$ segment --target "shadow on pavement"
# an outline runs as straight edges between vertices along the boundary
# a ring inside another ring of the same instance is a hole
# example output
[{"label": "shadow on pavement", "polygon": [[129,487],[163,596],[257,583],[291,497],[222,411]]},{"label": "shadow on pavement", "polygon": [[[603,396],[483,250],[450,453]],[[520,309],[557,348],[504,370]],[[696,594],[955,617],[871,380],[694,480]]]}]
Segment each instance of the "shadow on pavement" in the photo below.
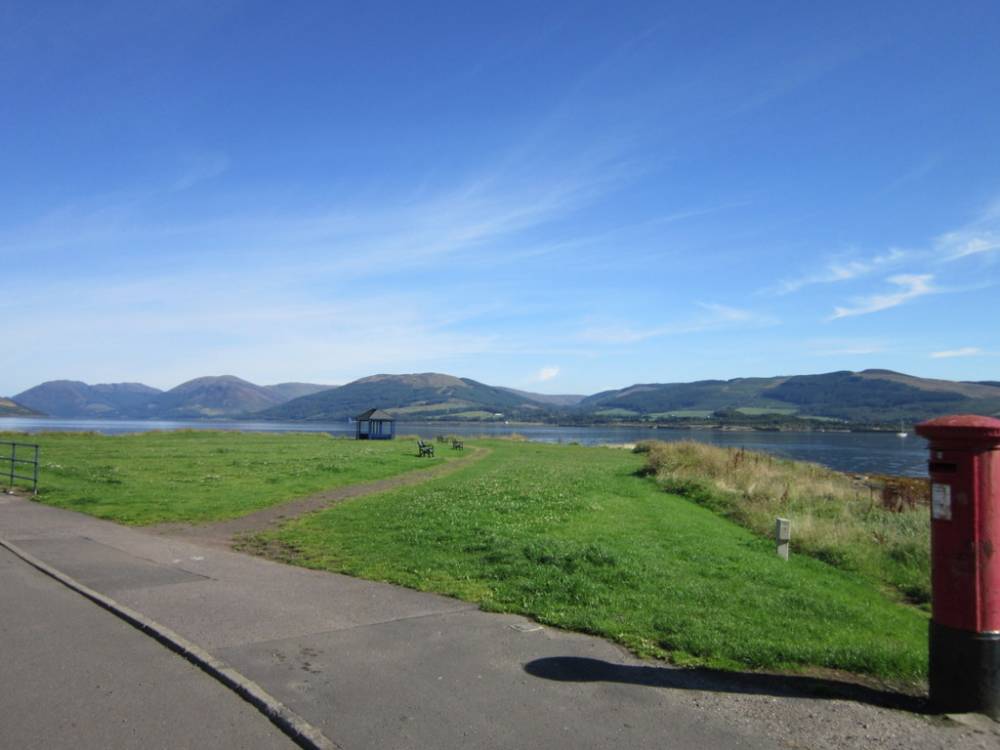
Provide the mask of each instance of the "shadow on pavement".
[{"label": "shadow on pavement", "polygon": [[549,657],[535,660],[526,664],[523,669],[532,676],[550,680],[568,682],[613,682],[643,686],[715,692],[768,695],[778,697],[836,699],[845,699],[881,707],[923,713],[928,711],[926,698],[898,693],[846,682],[806,676],[727,672],[702,668],[689,669],[666,667],[622,665],[585,657]]}]

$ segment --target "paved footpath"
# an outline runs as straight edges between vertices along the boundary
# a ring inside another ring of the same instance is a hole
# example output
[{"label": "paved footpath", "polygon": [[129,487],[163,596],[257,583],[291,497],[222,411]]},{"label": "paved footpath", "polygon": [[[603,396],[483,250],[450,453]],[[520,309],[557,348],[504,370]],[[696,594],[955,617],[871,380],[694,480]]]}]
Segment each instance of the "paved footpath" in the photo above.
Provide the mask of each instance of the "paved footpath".
[{"label": "paved footpath", "polygon": [[25,563],[6,550],[0,551],[0,747],[23,750],[50,748],[164,748],[238,747],[259,750],[294,750],[295,745],[255,709],[207,675],[145,635]]},{"label": "paved footpath", "polygon": [[[854,689],[852,699],[838,698],[838,684],[807,678],[742,675],[679,669],[637,659],[602,639],[539,627],[521,617],[484,613],[467,603],[384,584],[291,567],[245,555],[104,522],[0,494],[0,537],[85,585],[166,626],[241,672],[346,750],[373,748],[546,748],[776,748],[1000,748],[1000,725],[975,716],[957,723],[904,710],[907,700],[874,690]],[[48,682],[26,670],[17,677],[21,691],[0,690],[0,715],[53,711],[60,698]],[[201,724],[224,734],[239,729],[222,716],[207,722],[188,703],[169,701],[176,725]],[[0,568],[4,610],[21,597],[7,581],[25,574],[8,563]],[[101,709],[104,699],[94,688],[81,706],[93,706],[96,720],[115,721]],[[81,628],[78,647],[83,654],[99,647]],[[245,746],[235,733],[224,743],[206,738],[204,746]],[[124,647],[116,652],[126,664],[144,659]],[[47,746],[106,747],[117,745],[95,742]],[[16,698],[20,693],[35,696],[30,703]],[[111,616],[87,602],[103,620]],[[10,628],[29,627],[15,617]]]}]

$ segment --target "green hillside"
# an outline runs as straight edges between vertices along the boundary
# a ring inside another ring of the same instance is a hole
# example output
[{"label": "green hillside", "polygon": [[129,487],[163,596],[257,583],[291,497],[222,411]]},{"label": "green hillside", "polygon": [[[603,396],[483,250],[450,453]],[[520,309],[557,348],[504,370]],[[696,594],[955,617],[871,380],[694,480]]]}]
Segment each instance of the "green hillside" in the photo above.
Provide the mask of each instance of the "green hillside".
[{"label": "green hillside", "polygon": [[490,421],[499,419],[582,424],[648,421],[672,424],[733,425],[763,429],[809,429],[834,423],[882,428],[902,422],[908,424],[948,413],[1000,414],[1000,381],[966,382],[928,379],[882,369],[870,369],[859,372],[837,371],[823,374],[707,380],[683,383],[644,383],[587,396],[536,394],[440,373],[372,375],[339,387],[293,382],[263,387],[233,376],[201,377],[164,392],[138,383],[91,385],[76,381],[49,381],[12,397],[22,407],[55,417],[122,418],[257,418],[281,420],[342,420],[377,406],[403,419]]},{"label": "green hillside", "polygon": [[80,381],[57,380],[46,382],[15,395],[12,400],[39,413],[60,417],[103,418],[156,416],[155,404],[162,391],[139,383],[120,383],[89,385]]},{"label": "green hillside", "polygon": [[542,415],[543,405],[507,390],[486,385],[470,379],[435,373],[405,375],[377,375],[364,378],[343,386],[293,400],[255,415],[261,418],[303,420],[340,420],[352,417],[370,408],[377,407],[399,416],[414,419],[431,419],[462,415],[468,418],[467,412],[485,413],[489,415],[500,414],[507,416],[531,414]]},{"label": "green hillside", "polygon": [[10,417],[19,416],[42,416],[39,412],[28,408],[10,399],[6,398],[0,397],[0,416],[6,416]]},{"label": "green hillside", "polygon": [[215,417],[254,412],[282,403],[283,398],[268,388],[254,384],[234,376],[204,376],[184,383],[164,393],[157,400],[158,413],[170,418]]},{"label": "green hillside", "polygon": [[56,417],[83,418],[204,418],[241,416],[288,401],[293,398],[324,390],[331,387],[306,383],[284,383],[271,386],[259,386],[234,376],[197,377],[165,392],[140,383],[117,383],[90,385],[79,381],[59,380],[42,383],[14,396],[12,400],[36,412]]},{"label": "green hillside", "polygon": [[779,409],[787,408],[787,404],[762,395],[767,389],[783,382],[786,378],[742,378],[727,381],[710,380],[687,383],[653,384],[640,384],[624,389],[596,394],[581,401],[578,408],[583,411],[595,411],[601,409],[624,409],[641,414],[687,410],[714,410],[742,407],[765,407],[772,406]]},{"label": "green hillside", "polygon": [[733,419],[736,414],[759,417],[768,414],[785,417],[834,419],[854,423],[885,423],[899,420],[912,422],[947,413],[968,412],[990,415],[1000,414],[1000,387],[989,381],[970,383],[925,379],[885,370],[867,370],[862,372],[840,371],[815,375],[699,381],[690,383],[638,384],[621,390],[601,392],[585,399],[575,408],[579,415],[615,415],[653,418],[686,417],[707,413],[717,418]]}]

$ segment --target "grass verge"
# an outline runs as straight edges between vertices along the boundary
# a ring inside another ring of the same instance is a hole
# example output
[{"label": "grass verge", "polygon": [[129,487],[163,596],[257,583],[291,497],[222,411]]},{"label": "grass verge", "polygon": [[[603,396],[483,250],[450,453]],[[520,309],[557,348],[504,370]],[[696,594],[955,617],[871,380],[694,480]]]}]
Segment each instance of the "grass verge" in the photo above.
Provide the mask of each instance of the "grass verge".
[{"label": "grass verge", "polygon": [[792,520],[792,552],[804,553],[888,587],[911,602],[926,607],[930,601],[930,513],[917,499],[918,489],[926,493],[926,481],[884,478],[872,484],[815,464],[793,461],[739,449],[726,449],[690,441],[669,443],[654,441],[636,447],[647,456],[646,469],[666,491],[680,495],[721,514],[763,536],[773,538],[775,518],[779,516]]},{"label": "grass verge", "polygon": [[328,489],[383,478],[442,463],[446,458],[417,458],[414,441],[357,441],[320,434],[181,431],[112,436],[86,433],[5,434],[2,439],[41,445],[39,501],[125,524],[146,525],[164,522],[206,522],[237,517],[275,504]]},{"label": "grass verge", "polygon": [[733,668],[801,669],[814,666],[867,674],[890,680],[917,681],[926,674],[926,614],[888,598],[870,582],[802,555],[781,562],[769,542],[689,501],[663,492],[653,481],[638,476],[644,457],[614,449],[483,441],[493,450],[486,458],[455,474],[413,488],[371,496],[292,521],[278,531],[260,535],[253,541],[260,550],[278,551],[289,562],[456,596],[480,604],[484,609],[524,614],[551,625],[609,637],[644,655],[667,656],[677,663]]}]

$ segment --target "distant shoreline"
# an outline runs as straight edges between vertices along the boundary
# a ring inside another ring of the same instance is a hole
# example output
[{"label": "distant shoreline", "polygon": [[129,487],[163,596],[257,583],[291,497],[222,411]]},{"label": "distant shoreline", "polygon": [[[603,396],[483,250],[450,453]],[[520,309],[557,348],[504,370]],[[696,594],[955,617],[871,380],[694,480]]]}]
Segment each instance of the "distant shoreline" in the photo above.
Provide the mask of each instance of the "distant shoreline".
[{"label": "distant shoreline", "polygon": [[[397,419],[396,425],[432,425],[472,427],[478,426],[552,428],[639,429],[652,431],[661,430],[675,430],[760,433],[896,433],[899,427],[890,425],[846,425],[809,427],[805,425],[779,426],[716,422],[712,423],[622,421],[581,421],[577,422],[551,421],[433,419],[414,420]],[[41,420],[82,422],[152,423],[159,422],[182,423],[188,424],[225,423],[233,424],[254,423],[317,425],[351,424],[348,418],[330,419],[278,419],[252,416],[235,416],[167,417],[64,416],[3,414],[0,420]]]}]

